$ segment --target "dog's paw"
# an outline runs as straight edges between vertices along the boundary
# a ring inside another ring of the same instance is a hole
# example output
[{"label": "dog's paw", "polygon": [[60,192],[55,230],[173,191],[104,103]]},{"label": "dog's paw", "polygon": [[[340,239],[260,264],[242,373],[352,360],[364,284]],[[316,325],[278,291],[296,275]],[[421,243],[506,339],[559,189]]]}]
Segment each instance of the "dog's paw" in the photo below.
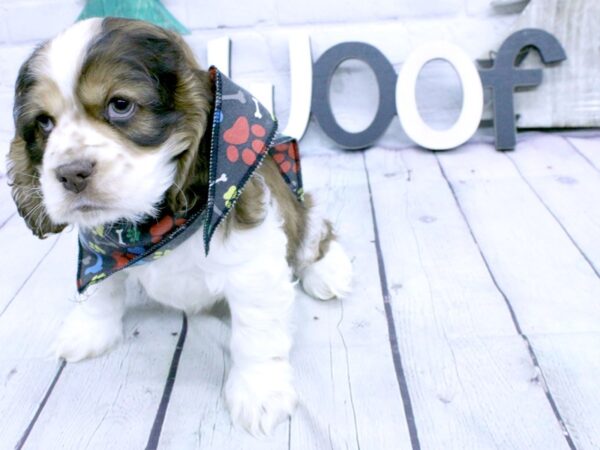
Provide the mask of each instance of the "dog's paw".
[{"label": "dog's paw", "polygon": [[109,350],[120,342],[123,336],[121,319],[111,316],[100,318],[91,316],[87,314],[79,308],[76,308],[67,318],[53,346],[53,351],[57,358],[63,358],[69,362],[74,362],[101,355]]},{"label": "dog's paw", "polygon": [[237,368],[234,366],[228,378],[225,390],[226,401],[234,424],[241,426],[254,436],[269,436],[278,424],[289,418],[293,412],[297,403],[297,395],[291,381],[291,368],[288,362],[275,361]]},{"label": "dog's paw", "polygon": [[305,292],[317,299],[326,300],[345,297],[351,292],[352,276],[352,263],[340,244],[336,241],[332,241],[326,254],[319,260],[315,262],[305,269],[301,276],[302,284]]}]

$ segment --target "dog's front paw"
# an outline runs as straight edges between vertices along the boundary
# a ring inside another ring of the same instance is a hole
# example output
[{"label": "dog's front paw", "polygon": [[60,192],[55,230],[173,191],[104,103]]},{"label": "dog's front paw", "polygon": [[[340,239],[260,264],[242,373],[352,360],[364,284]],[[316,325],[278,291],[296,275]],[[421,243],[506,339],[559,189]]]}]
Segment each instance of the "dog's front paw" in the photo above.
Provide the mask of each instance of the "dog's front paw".
[{"label": "dog's front paw", "polygon": [[122,338],[122,324],[121,319],[113,316],[101,317],[101,318],[88,315],[82,309],[78,307],[68,316],[53,346],[54,354],[59,358],[63,358],[69,362],[74,362],[93,357],[98,356],[106,352],[119,343]]},{"label": "dog's front paw", "polygon": [[234,366],[228,378],[225,390],[226,401],[234,424],[241,426],[254,436],[269,436],[277,425],[291,416],[297,403],[297,395],[291,381],[291,368],[288,362],[279,360],[270,362],[241,367]]}]

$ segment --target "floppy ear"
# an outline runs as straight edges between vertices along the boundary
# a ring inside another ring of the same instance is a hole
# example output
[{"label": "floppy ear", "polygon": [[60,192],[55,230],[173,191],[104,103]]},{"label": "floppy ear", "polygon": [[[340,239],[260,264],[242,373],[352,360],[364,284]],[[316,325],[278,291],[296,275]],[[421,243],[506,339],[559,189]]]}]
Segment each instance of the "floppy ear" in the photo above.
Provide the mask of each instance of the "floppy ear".
[{"label": "floppy ear", "polygon": [[21,137],[16,136],[11,143],[10,150],[8,157],[8,173],[9,185],[12,189],[12,196],[17,206],[18,212],[35,235],[41,239],[46,238],[49,233],[58,233],[64,229],[65,225],[56,225],[50,220],[43,203],[43,196],[40,185],[39,174],[27,154],[25,141]]},{"label": "floppy ear", "polygon": [[209,166],[212,114],[214,98],[212,83],[209,73],[192,67],[186,75],[179,78],[176,108],[183,113],[184,119],[175,133],[181,133],[189,143],[189,147],[177,157],[177,169],[174,184],[167,193],[167,200],[172,212],[182,212],[190,210],[198,201],[207,202]]}]

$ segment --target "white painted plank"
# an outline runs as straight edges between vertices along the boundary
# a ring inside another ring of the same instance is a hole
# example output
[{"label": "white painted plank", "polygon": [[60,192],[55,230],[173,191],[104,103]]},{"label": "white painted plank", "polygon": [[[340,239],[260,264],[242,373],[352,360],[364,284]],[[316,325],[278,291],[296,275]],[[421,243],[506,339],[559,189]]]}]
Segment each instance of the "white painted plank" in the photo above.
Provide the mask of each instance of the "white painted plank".
[{"label": "white painted plank", "polygon": [[517,333],[504,299],[496,288],[441,173],[433,153],[413,149],[397,150],[372,149],[365,154],[371,182],[381,244],[396,323],[397,333],[414,409],[422,447],[435,449],[492,448],[496,447],[530,449],[566,447],[566,443],[541,386],[535,383],[535,369],[525,344]]},{"label": "white painted plank", "polygon": [[356,276],[353,295],[343,301],[319,302],[299,293],[296,302],[296,336],[291,358],[301,402],[289,426],[281,424],[273,438],[263,441],[255,441],[242,431],[232,428],[226,412],[221,392],[228,361],[228,328],[214,318],[194,318],[190,320],[190,334],[184,350],[161,438],[161,445],[167,448],[291,448],[296,449],[353,448],[392,449],[411,447],[392,360],[378,279],[364,167],[361,154],[353,154],[304,158],[303,165],[306,187],[317,194],[328,208],[328,212],[353,260]]},{"label": "white painted plank", "polygon": [[581,450],[594,450],[600,448],[600,410],[597,403],[600,398],[600,385],[598,381],[600,374],[600,334],[596,333],[586,334],[548,335],[531,337],[533,344],[540,359],[544,361],[544,374],[547,382],[568,421],[569,427],[574,429],[573,435],[576,441],[577,448]]},{"label": "white painted plank", "polygon": [[0,378],[1,382],[0,395],[0,412],[3,418],[0,422],[0,449],[13,449],[22,436],[36,412],[40,403],[44,397],[60,367],[60,362],[46,359],[35,359],[7,358],[0,356]]},{"label": "white painted plank", "polygon": [[[593,165],[594,158],[600,163],[598,139],[563,138],[556,135],[540,135],[526,140],[520,144],[516,152],[511,152],[509,156],[522,174],[596,268],[600,270],[600,210],[598,206],[600,199],[600,173]],[[597,383],[590,381],[600,376],[600,335],[595,333],[532,336],[532,342],[543,365],[546,380],[565,416],[575,427],[578,448],[594,449],[600,447],[600,419],[596,399],[600,398]]]},{"label": "white painted plank", "polygon": [[[38,407],[58,368],[57,362],[49,356],[49,346],[58,331],[60,323],[72,305],[69,301],[75,291],[74,270],[76,258],[76,237],[74,233],[66,233],[32,276],[5,312],[0,315],[0,376],[3,381],[3,387],[0,391],[0,427],[1,442],[11,448],[18,442]],[[65,290],[65,285],[73,288]]]},{"label": "white painted plank", "polygon": [[569,137],[565,139],[567,139],[593,167],[600,171],[600,139],[596,138],[585,138]]},{"label": "white painted plank", "polygon": [[[61,234],[55,247],[47,256],[0,318],[0,347],[2,351],[0,355],[4,358],[16,358],[27,359],[44,358],[48,356],[49,342],[68,311],[72,308],[76,292],[75,274],[77,255],[77,238],[76,233],[71,231]],[[3,347],[4,342],[13,342],[11,346]]]},{"label": "white painted plank", "polygon": [[141,449],[146,445],[162,395],[180,330],[182,321],[181,313],[154,308],[135,311],[126,321],[126,341],[106,356],[66,366],[56,386],[26,443],[27,450],[45,448],[50,442],[54,448],[69,449],[95,448],[100,449]]},{"label": "white painted plank", "polygon": [[600,330],[600,281],[560,226],[522,179],[514,166],[506,156],[485,145],[468,145],[454,151],[440,154],[439,159],[455,191],[463,210],[498,283],[511,301],[525,334],[561,332],[583,332]]},{"label": "white painted plank", "polygon": [[523,177],[564,228],[595,268],[596,273],[600,273],[600,172],[590,165],[565,139],[557,135],[542,134],[528,138],[519,144],[518,151],[506,153],[516,166]]},{"label": "white painted plank", "polygon": [[298,301],[297,343],[293,357],[298,375],[298,386],[301,398],[305,400],[292,424],[291,435],[291,448],[348,448],[381,449],[410,448],[410,438],[392,358],[377,265],[367,180],[361,152],[337,153],[326,157],[304,158],[303,170],[306,185],[326,211],[353,263],[354,278],[352,295],[341,301],[319,302],[303,294]]},{"label": "white painted plank", "polygon": [[[540,336],[555,336],[554,342],[560,342],[560,337],[575,334],[595,336],[600,326],[599,279],[560,226],[518,174],[517,170],[507,157],[486,147],[473,145],[462,148],[451,154],[438,155],[443,167],[452,184],[465,215],[499,285],[510,301],[524,333],[528,335],[536,352]],[[583,396],[589,389],[574,377],[568,382],[573,385],[566,389],[565,384],[548,381],[550,391],[575,445],[582,448],[597,438],[589,421],[579,421],[580,415],[573,406],[574,400],[585,405],[584,410],[597,409],[597,398]],[[548,358],[551,348],[547,347],[539,352],[538,359],[543,374],[586,370],[590,378],[597,379],[600,375],[596,366],[592,365],[582,368],[578,359],[572,359],[569,351],[562,351],[560,358]],[[591,340],[585,346],[594,346]]]},{"label": "white painted plank", "polygon": [[15,215],[8,220],[0,229],[0,273],[0,313],[6,309],[27,280],[35,270],[40,261],[44,258],[56,243],[57,237],[53,236],[43,240],[36,238],[26,226],[21,218]]}]

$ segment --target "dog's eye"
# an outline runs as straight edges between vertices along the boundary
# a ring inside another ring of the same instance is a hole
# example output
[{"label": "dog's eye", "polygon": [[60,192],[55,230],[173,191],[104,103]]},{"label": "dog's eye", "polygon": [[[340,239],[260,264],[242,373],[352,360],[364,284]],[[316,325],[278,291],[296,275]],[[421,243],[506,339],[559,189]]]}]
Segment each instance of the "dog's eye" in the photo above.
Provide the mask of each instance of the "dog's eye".
[{"label": "dog's eye", "polygon": [[109,101],[107,113],[109,120],[114,121],[121,121],[126,120],[132,117],[135,112],[136,108],[136,104],[124,98],[114,97]]},{"label": "dog's eye", "polygon": [[37,122],[39,126],[44,133],[48,134],[52,131],[54,127],[54,123],[53,119],[49,116],[45,114],[40,114],[36,119]]}]

